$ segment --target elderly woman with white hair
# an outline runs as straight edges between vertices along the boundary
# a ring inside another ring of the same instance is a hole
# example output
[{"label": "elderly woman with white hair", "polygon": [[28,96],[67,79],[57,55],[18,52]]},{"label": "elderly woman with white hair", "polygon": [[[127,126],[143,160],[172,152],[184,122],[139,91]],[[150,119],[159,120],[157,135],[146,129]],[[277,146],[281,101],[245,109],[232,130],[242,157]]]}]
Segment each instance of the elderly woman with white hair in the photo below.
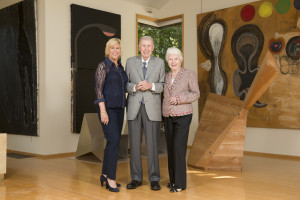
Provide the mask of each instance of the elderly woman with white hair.
[{"label": "elderly woman with white hair", "polygon": [[196,74],[194,71],[183,68],[182,65],[183,57],[181,52],[177,47],[172,47],[167,49],[166,58],[171,71],[165,75],[164,96],[162,109],[164,120],[165,133],[168,155],[168,167],[170,183],[166,186],[170,187],[170,192],[178,192],[186,189],[186,156],[187,144],[189,129],[191,123],[193,110],[192,107],[192,102],[196,101],[200,96],[199,86]]}]

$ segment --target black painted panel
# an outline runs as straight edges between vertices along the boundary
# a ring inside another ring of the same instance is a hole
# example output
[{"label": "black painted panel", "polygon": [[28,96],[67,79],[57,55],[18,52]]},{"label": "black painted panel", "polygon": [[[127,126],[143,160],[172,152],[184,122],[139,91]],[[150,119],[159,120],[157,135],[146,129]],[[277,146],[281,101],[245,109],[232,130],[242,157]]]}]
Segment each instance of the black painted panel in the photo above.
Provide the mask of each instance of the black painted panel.
[{"label": "black painted panel", "polygon": [[99,62],[105,58],[105,46],[107,41],[113,37],[120,38],[121,36],[121,16],[119,15],[94,9],[72,4],[71,7],[71,50],[72,58],[71,56],[72,68],[72,117],[73,121],[72,128],[73,132],[80,133],[82,121],[84,113],[96,113],[96,108],[94,104],[95,97],[94,86],[94,74]]},{"label": "black painted panel", "polygon": [[[72,73],[73,81],[76,83],[74,92],[75,92],[77,97],[83,97],[81,98],[74,98],[75,102],[73,102],[73,109],[77,111],[75,112],[73,116],[73,124],[74,128],[80,132],[84,113],[95,113],[97,112],[96,107],[97,106],[93,103],[95,99],[94,84],[94,80],[95,70],[76,69],[72,69]],[[77,119],[81,119],[81,121],[79,120],[75,120]]]},{"label": "black painted panel", "polygon": [[16,134],[36,136],[37,134],[37,73],[36,50],[36,38],[35,15],[35,11],[34,0],[24,0],[24,1],[0,10],[0,132],[5,132],[11,134]]}]

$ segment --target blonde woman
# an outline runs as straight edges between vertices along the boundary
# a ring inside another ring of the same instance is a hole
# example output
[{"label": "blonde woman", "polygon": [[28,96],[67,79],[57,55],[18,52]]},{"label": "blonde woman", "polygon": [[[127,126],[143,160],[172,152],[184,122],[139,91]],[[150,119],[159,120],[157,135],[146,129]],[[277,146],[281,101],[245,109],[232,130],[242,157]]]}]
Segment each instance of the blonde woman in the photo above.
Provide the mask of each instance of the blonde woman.
[{"label": "blonde woman", "polygon": [[97,104],[98,117],[101,123],[104,135],[107,141],[104,153],[102,173],[100,179],[102,187],[105,181],[106,187],[110,192],[119,192],[120,185],[115,182],[116,174],[118,154],[120,139],[124,117],[124,109],[126,105],[126,99],[125,95],[128,78],[120,61],[121,53],[121,39],[113,38],[106,43],[105,54],[106,58],[101,62],[99,64],[96,70],[95,77],[95,87],[96,97],[95,104]]}]

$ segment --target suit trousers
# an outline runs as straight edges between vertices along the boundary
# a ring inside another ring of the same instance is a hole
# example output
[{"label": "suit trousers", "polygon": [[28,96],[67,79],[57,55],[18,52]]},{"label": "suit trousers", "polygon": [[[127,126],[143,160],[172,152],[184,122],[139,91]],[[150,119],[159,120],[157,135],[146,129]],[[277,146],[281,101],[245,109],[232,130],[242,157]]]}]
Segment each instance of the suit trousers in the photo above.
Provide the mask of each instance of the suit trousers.
[{"label": "suit trousers", "polygon": [[171,117],[164,117],[165,135],[167,147],[168,157],[168,167],[170,182],[175,184],[175,188],[179,189],[182,188],[186,188],[186,159],[187,143],[189,131],[190,126],[192,118],[192,114],[187,115]]},{"label": "suit trousers", "polygon": [[147,147],[148,174],[148,178],[150,182],[155,181],[160,181],[160,175],[158,153],[158,138],[160,131],[161,121],[152,121],[148,118],[144,104],[141,104],[137,117],[133,120],[128,120],[128,124],[130,144],[130,161],[131,179],[142,182],[143,178],[143,174],[141,158],[141,148],[142,134],[142,130],[144,131]]},{"label": "suit trousers", "polygon": [[124,115],[124,108],[107,108],[106,111],[108,115],[109,121],[108,125],[104,125],[101,121],[101,117],[100,113],[99,106],[97,106],[98,116],[101,123],[103,132],[107,142],[106,145],[104,152],[103,164],[102,169],[102,174],[106,174],[109,179],[114,180],[116,179],[116,176],[117,164],[119,147],[122,128],[123,127]]}]

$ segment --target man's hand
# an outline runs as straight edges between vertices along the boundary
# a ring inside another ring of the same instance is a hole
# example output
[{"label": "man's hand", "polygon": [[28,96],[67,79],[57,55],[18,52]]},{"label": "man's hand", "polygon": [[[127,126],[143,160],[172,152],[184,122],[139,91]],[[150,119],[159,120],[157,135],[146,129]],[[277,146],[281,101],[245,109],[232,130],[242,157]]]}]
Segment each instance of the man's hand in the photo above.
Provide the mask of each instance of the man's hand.
[{"label": "man's hand", "polygon": [[136,85],[136,90],[138,91],[139,90],[144,91],[152,89],[152,83],[150,83],[145,80],[140,82]]}]

